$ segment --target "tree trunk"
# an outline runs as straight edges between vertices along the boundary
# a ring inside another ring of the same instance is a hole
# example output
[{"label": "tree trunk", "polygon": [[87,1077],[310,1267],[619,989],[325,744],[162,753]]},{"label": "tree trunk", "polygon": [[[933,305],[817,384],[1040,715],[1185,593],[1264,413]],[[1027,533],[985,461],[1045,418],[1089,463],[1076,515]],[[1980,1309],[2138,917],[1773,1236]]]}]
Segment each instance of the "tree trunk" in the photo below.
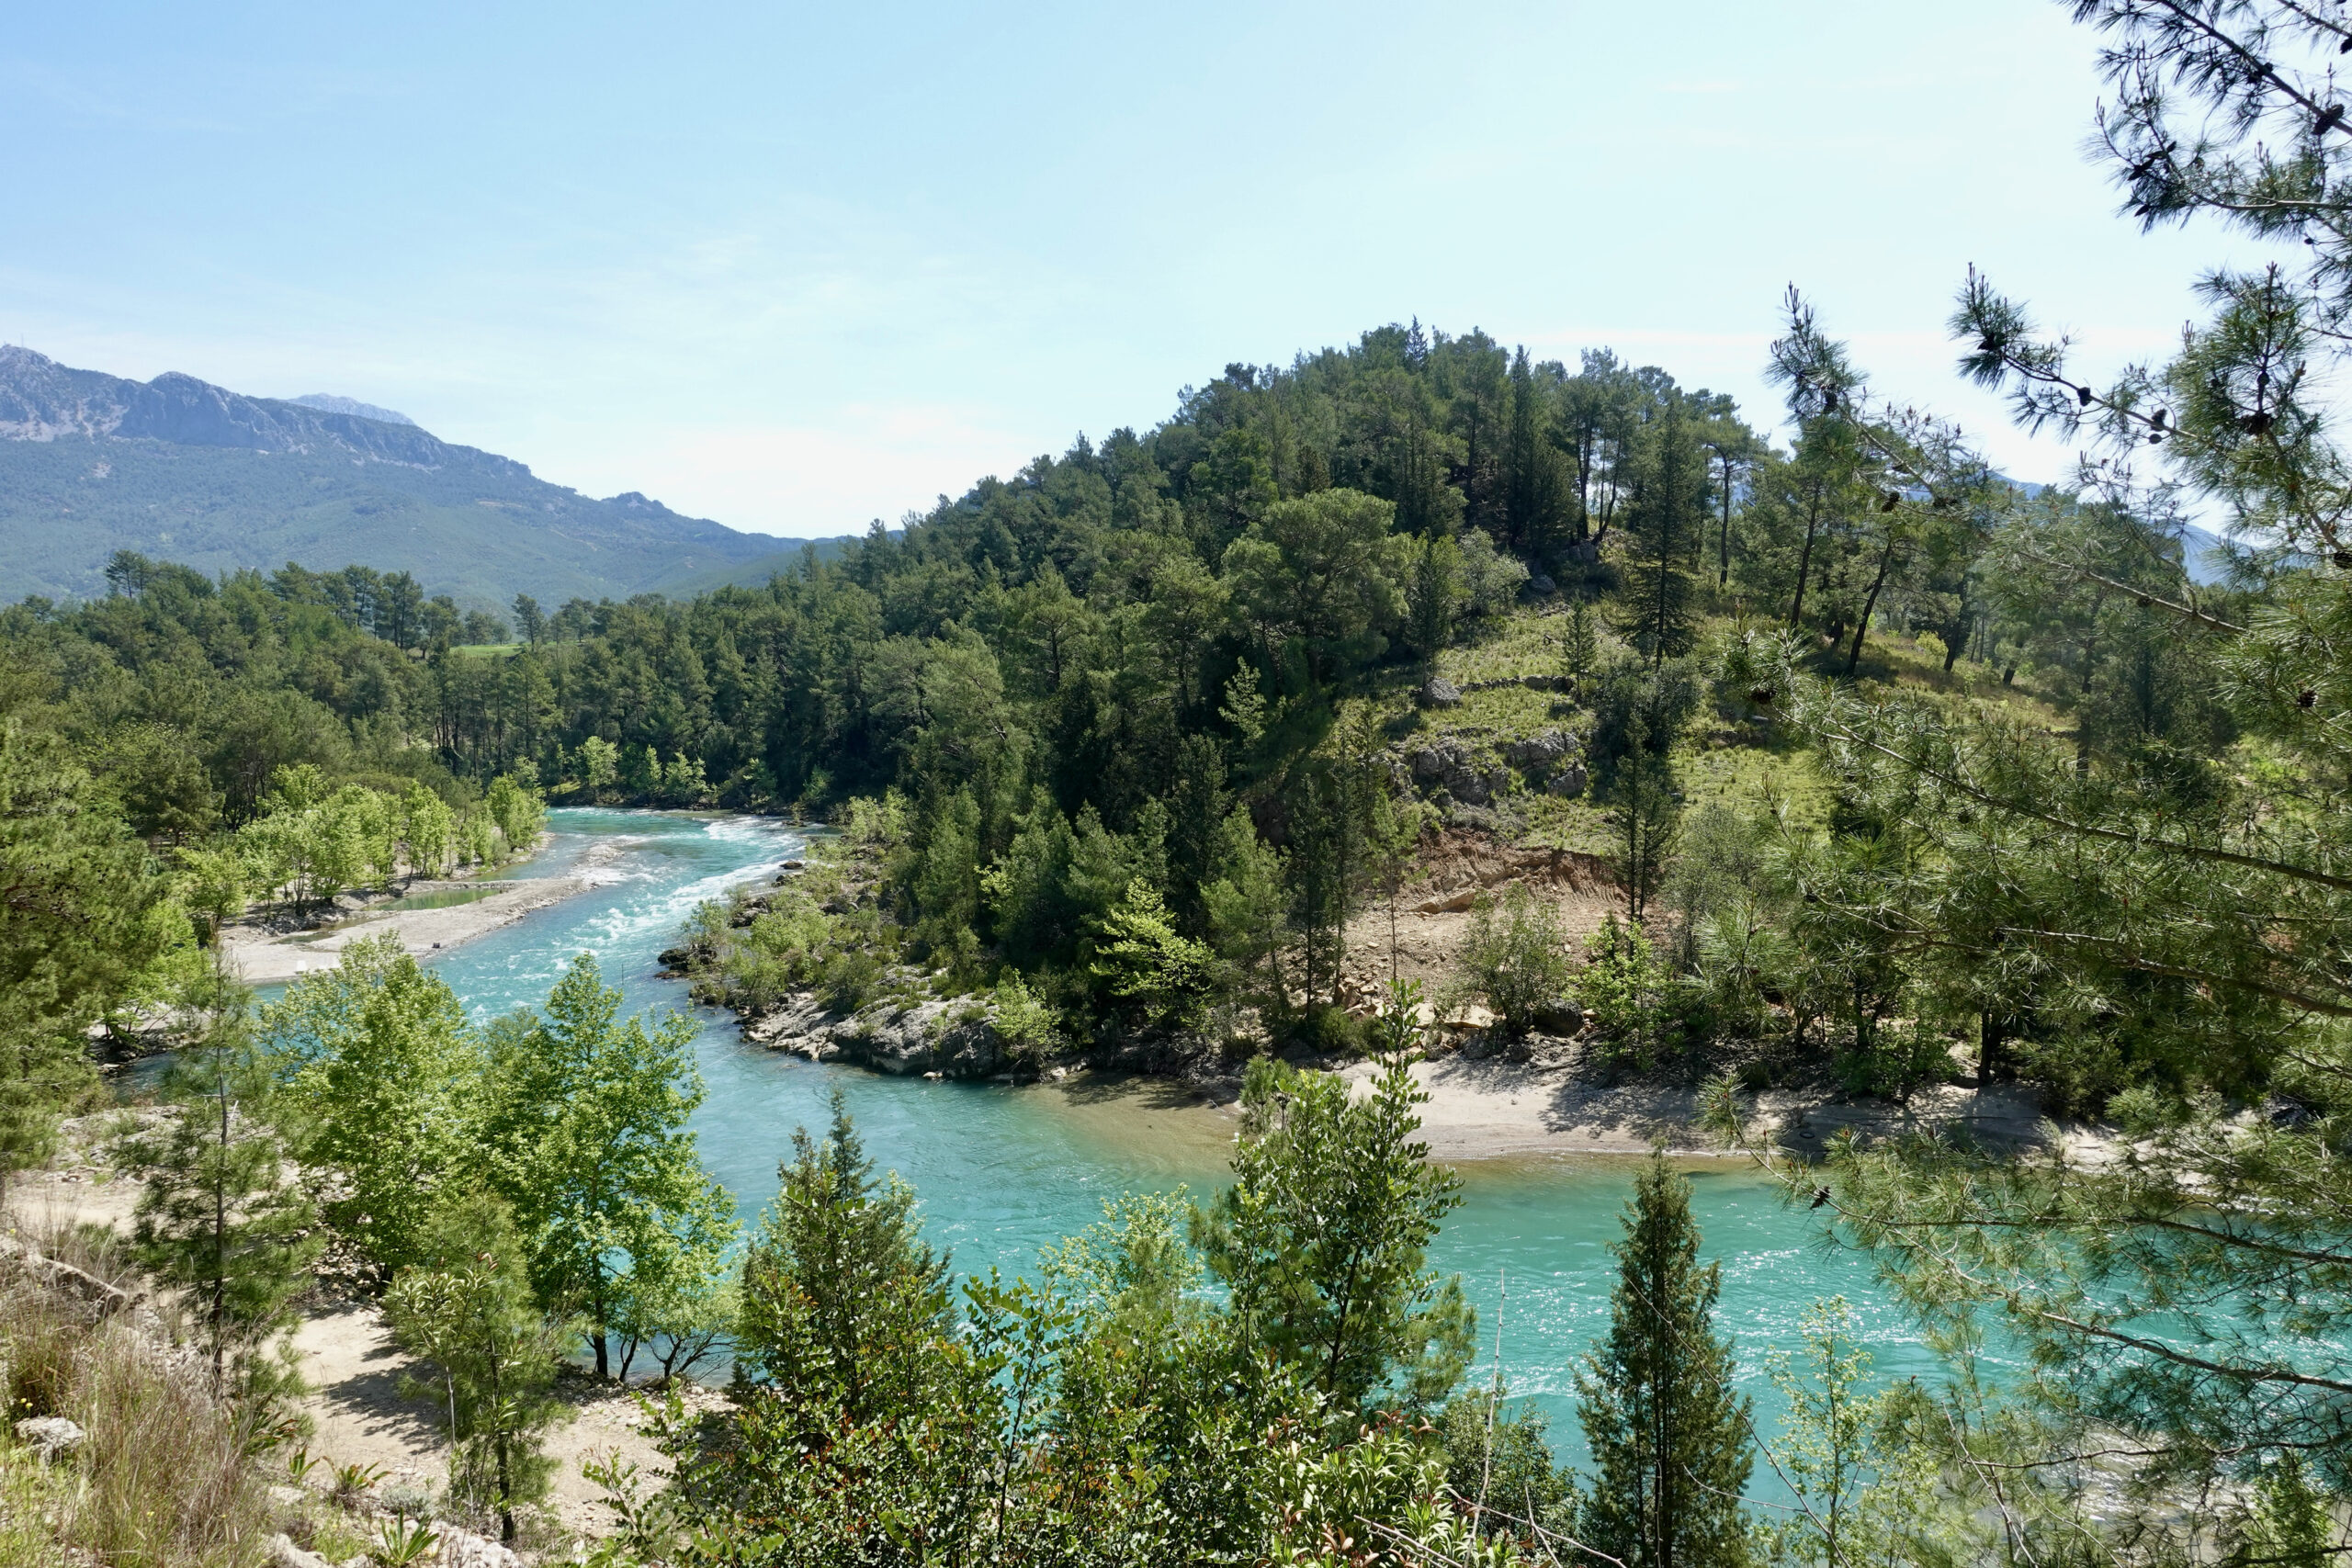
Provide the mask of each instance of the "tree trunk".
[{"label": "tree trunk", "polygon": [[1792,630],[1797,629],[1801,624],[1802,607],[1808,581],[1810,557],[1815,542],[1821,502],[1820,491],[1816,485],[1808,510],[1806,535],[1801,553],[1799,572],[1789,618],[1789,626]]},{"label": "tree trunk", "polygon": [[1724,463],[1724,503],[1719,541],[1719,591],[1727,588],[1729,554],[1728,534],[1732,514],[1732,465],[1727,457]]},{"label": "tree trunk", "polygon": [[1868,627],[1874,611],[1874,607],[1886,578],[1896,541],[1891,536],[1882,553],[1873,584],[1855,627],[1856,634],[1846,672],[1849,679],[1857,670]]}]

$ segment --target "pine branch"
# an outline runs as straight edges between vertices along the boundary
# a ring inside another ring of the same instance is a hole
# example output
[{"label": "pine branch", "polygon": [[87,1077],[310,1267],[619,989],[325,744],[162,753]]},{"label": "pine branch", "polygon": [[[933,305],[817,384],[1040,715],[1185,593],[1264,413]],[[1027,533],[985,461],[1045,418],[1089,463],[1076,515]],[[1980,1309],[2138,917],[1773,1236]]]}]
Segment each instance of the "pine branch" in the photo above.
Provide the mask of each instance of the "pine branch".
[{"label": "pine branch", "polygon": [[1853,731],[1850,728],[1825,716],[1834,737],[1884,756],[1995,809],[2040,822],[2069,833],[2216,863],[2226,863],[2352,893],[2352,878],[2229,851],[2146,836],[2077,822],[1994,795],[1961,779]]},{"label": "pine branch", "polygon": [[2137,587],[2106,576],[2088,568],[2056,558],[2029,547],[2020,547],[2020,553],[2038,562],[2096,582],[2122,593],[2133,596],[2141,605],[2159,607],[2212,629],[2234,635],[2245,635],[2248,629],[2188,605],[2173,602],[2144,588]]}]

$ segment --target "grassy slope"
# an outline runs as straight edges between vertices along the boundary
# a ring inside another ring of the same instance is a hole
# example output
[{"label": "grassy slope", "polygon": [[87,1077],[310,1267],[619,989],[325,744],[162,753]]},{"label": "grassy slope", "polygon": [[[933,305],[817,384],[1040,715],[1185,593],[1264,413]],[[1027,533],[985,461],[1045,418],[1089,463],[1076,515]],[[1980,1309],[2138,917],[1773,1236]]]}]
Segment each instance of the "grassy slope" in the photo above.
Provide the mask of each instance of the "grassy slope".
[{"label": "grassy slope", "polygon": [[[1831,796],[1810,755],[1777,727],[1755,728],[1703,701],[1677,745],[1675,764],[1687,811],[1719,802],[1747,816],[1777,803],[1800,825],[1825,822]],[[1984,666],[1963,660],[1949,676],[1941,671],[1942,649],[1904,637],[1873,635],[1855,677],[1863,687],[1894,685],[1939,693],[1951,702],[2003,705],[2052,729],[2066,729],[2072,721],[2024,679],[2007,688]],[[1586,735],[1593,720],[1589,711],[1555,716],[1558,694],[1512,686],[1465,692],[1458,708],[1422,713],[1390,728],[1407,751],[1445,737],[1494,747],[1557,728]],[[1550,604],[1519,607],[1473,642],[1446,649],[1436,661],[1436,671],[1457,683],[1562,673],[1560,609]],[[1605,855],[1612,843],[1602,809],[1590,796],[1565,799],[1515,788],[1498,818],[1509,836],[1529,844]],[[1410,705],[1409,693],[1426,671],[1392,671],[1370,695],[1385,711]],[[1701,640],[1730,634],[1736,625],[1728,615],[1709,621]],[[1844,656],[1824,653],[1824,672],[1843,674]]]}]

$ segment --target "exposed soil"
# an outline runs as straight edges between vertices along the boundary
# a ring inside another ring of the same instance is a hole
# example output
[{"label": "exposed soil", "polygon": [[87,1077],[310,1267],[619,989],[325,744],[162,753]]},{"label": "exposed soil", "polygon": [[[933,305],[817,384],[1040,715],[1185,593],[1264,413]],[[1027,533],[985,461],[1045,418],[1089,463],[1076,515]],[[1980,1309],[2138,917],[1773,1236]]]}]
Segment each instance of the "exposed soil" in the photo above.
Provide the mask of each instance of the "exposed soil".
[{"label": "exposed soil", "polygon": [[[1566,1043],[1551,1043],[1531,1064],[1452,1055],[1416,1064],[1411,1070],[1430,1096],[1421,1107],[1422,1134],[1436,1159],[1452,1162],[1530,1155],[1641,1154],[1661,1143],[1679,1156],[1736,1154],[1697,1128],[1697,1089],[1671,1085],[1596,1083],[1577,1073],[1577,1053]],[[1766,1090],[1750,1104],[1750,1141],[1800,1154],[1819,1153],[1838,1133],[1849,1128],[1874,1136],[1961,1122],[1982,1140],[2020,1147],[2042,1144],[2047,1132],[2032,1092],[2005,1084],[1986,1089],[1945,1084],[1919,1091],[1906,1107],[1876,1100],[1849,1103],[1826,1089]],[[1342,1070],[1358,1092],[1365,1092],[1377,1068],[1360,1062]]]},{"label": "exposed soil", "polygon": [[1454,979],[1476,901],[1481,894],[1498,897],[1512,883],[1521,883],[1557,911],[1568,955],[1578,956],[1607,914],[1622,909],[1623,900],[1597,858],[1564,850],[1513,847],[1484,830],[1450,828],[1423,841],[1392,909],[1390,900],[1377,897],[1348,925],[1344,991],[1352,995],[1356,1010],[1369,1010],[1390,976],[1392,929],[1396,976],[1421,982],[1432,998]]}]

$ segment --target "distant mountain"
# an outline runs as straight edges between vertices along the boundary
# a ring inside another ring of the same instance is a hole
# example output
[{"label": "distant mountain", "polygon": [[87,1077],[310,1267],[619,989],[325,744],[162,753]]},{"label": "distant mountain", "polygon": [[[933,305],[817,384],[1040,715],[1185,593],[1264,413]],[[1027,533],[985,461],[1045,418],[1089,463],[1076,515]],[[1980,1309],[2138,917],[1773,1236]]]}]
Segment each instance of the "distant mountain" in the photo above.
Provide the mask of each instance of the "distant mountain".
[{"label": "distant mountain", "polygon": [[114,550],[128,548],[213,572],[248,567],[272,570],[290,560],[318,570],[356,563],[413,573],[428,592],[449,592],[466,605],[503,607],[523,592],[551,606],[574,596],[627,598],[795,549],[797,543],[684,516],[635,491],[599,501],[537,479],[521,462],[441,440],[395,414],[323,394],[299,400],[250,398],[178,373],[143,382],[64,367],[28,348],[0,345],[0,604],[35,593],[61,599],[105,592],[103,568]]},{"label": "distant mountain", "polygon": [[2194,525],[2183,524],[2180,533],[2185,569],[2191,581],[2202,586],[2211,586],[2225,580],[2228,556],[2227,545],[2220,536]]},{"label": "distant mountain", "polygon": [[805,550],[813,550],[818,562],[832,560],[849,544],[863,536],[846,535],[819,539],[775,541],[785,547],[741,561],[714,568],[666,585],[663,592],[673,597],[689,597],[727,586],[761,587],[776,575],[789,574],[800,565]]},{"label": "distant mountain", "polygon": [[287,400],[295,404],[324,412],[345,414],[383,423],[413,426],[417,423],[404,414],[355,399],[324,393],[311,393]]}]

